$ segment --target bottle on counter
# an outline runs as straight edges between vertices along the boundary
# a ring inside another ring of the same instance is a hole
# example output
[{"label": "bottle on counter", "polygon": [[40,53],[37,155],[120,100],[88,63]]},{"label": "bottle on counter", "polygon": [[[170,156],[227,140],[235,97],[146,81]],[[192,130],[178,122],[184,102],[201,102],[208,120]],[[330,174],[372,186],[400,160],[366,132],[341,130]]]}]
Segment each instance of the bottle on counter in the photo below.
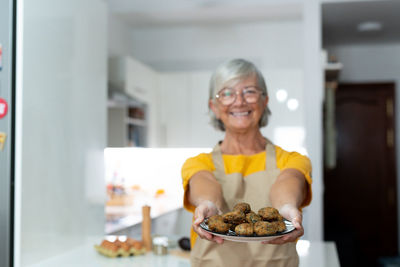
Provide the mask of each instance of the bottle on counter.
[{"label": "bottle on counter", "polygon": [[151,228],[151,222],[150,211],[151,207],[149,206],[143,206],[142,209],[142,239],[144,246],[145,247],[147,251],[151,251],[152,249]]}]

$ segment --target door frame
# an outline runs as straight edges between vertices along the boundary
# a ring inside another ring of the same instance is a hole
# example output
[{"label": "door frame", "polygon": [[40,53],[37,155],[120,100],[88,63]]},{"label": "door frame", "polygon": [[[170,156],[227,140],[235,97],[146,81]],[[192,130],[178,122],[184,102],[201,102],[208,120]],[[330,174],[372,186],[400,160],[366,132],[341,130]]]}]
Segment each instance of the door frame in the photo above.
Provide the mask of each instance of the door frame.
[{"label": "door frame", "polygon": [[0,246],[0,266],[14,266],[14,209],[15,161],[15,96],[16,74],[15,70],[16,54],[16,0],[0,0],[0,18],[2,18],[2,22],[0,25],[0,42],[2,45],[2,68],[0,71],[0,97],[4,99],[7,103],[8,109],[7,115],[0,119],[0,131],[6,134],[5,140],[3,144],[3,148],[0,152]]}]

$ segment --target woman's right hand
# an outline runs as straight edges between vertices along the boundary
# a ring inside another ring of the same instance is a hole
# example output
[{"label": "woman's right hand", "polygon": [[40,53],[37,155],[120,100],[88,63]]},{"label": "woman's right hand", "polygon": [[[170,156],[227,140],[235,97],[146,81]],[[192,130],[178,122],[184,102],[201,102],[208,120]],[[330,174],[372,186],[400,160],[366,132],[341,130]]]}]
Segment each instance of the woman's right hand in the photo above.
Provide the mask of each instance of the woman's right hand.
[{"label": "woman's right hand", "polygon": [[203,201],[198,205],[197,206],[194,213],[194,220],[192,226],[195,232],[197,233],[200,238],[204,239],[221,244],[222,244],[224,240],[221,237],[213,235],[208,232],[204,230],[200,227],[200,224],[204,219],[209,217],[213,215],[220,214],[220,212],[216,205],[212,202],[207,200],[208,201]]}]

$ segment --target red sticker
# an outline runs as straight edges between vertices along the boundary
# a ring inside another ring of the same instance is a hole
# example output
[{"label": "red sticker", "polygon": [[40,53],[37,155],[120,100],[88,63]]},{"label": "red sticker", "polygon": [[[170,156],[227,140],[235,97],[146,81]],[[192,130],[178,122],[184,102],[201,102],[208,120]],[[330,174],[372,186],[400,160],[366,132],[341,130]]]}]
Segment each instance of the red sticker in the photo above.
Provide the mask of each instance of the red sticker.
[{"label": "red sticker", "polygon": [[0,98],[0,119],[6,116],[7,114],[8,109],[8,105],[6,101],[2,98]]}]

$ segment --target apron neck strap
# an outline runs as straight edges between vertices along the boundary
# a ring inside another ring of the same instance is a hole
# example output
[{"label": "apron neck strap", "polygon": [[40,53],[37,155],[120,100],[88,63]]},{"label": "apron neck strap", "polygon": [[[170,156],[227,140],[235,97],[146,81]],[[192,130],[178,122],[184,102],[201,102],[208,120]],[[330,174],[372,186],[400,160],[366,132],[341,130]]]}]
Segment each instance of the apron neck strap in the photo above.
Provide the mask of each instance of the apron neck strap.
[{"label": "apron neck strap", "polygon": [[222,156],[222,152],[220,147],[220,143],[222,143],[222,140],[215,145],[215,146],[212,151],[212,158],[214,165],[215,169],[218,170],[224,170],[224,164]]},{"label": "apron neck strap", "polygon": [[276,156],[275,147],[272,142],[268,139],[266,139],[266,170],[271,170],[277,168],[276,160]]},{"label": "apron neck strap", "polygon": [[[277,167],[276,160],[276,156],[275,147],[271,141],[265,137],[266,141],[266,145],[265,149],[266,153],[266,169],[269,170],[273,169]],[[222,152],[220,146],[221,141],[220,143],[219,141],[215,146],[212,151],[212,159],[216,170],[217,169],[224,170],[224,164],[222,156]]]}]

